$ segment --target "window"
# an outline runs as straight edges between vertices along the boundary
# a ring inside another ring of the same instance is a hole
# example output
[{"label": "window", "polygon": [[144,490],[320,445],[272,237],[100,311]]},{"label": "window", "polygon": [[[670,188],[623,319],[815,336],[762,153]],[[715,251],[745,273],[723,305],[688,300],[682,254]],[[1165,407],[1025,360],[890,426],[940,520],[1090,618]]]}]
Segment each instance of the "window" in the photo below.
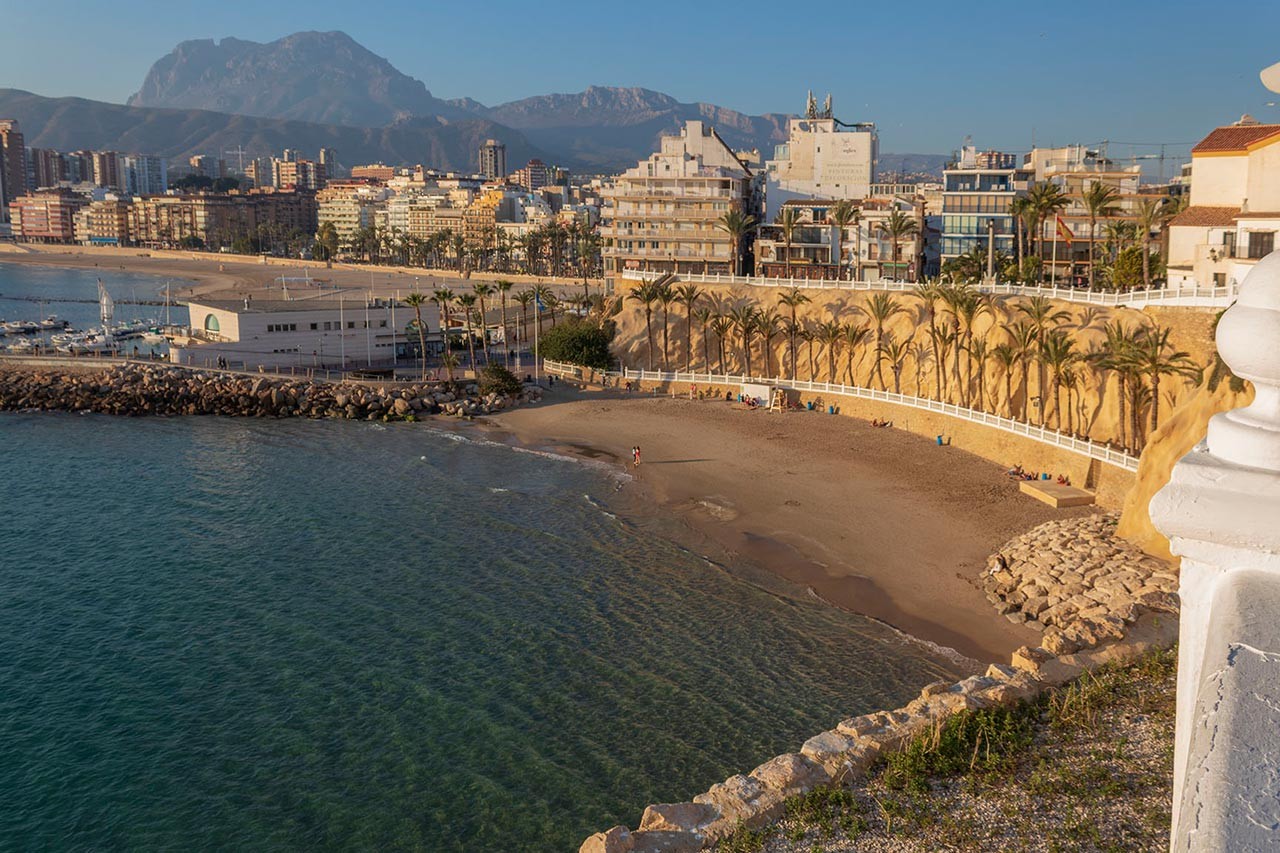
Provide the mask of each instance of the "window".
[{"label": "window", "polygon": [[355,327],[355,321],[347,321],[347,328],[350,329],[354,329]]},{"label": "window", "polygon": [[329,321],[325,321],[324,324],[324,330],[327,331],[331,330],[331,322]]},{"label": "window", "polygon": [[310,330],[315,331],[318,327],[318,323],[311,323],[310,326]]},{"label": "window", "polygon": [[1275,236],[1275,232],[1249,232],[1248,254],[1248,258],[1253,259],[1260,259],[1271,253],[1274,249]]},{"label": "window", "polygon": [[214,314],[208,314],[205,318],[203,326],[206,331],[213,332],[220,332],[220,325],[218,320]]},{"label": "window", "polygon": [[379,327],[382,328],[386,328],[387,326],[387,320],[384,319],[379,322]]}]

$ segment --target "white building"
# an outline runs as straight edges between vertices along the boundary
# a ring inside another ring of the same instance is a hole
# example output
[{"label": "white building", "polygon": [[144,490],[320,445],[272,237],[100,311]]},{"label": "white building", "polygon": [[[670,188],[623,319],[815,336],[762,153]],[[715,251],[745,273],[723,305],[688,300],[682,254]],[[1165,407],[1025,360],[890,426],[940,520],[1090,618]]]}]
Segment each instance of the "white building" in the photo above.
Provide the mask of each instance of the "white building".
[{"label": "white building", "polygon": [[788,142],[776,147],[773,159],[766,163],[766,221],[772,221],[786,201],[799,198],[820,198],[833,200],[866,198],[871,195],[871,185],[875,181],[878,141],[875,125],[871,123],[844,124],[832,116],[830,95],[820,111],[810,93],[805,117],[790,119],[788,126]]},{"label": "white building", "polygon": [[1191,149],[1194,180],[1191,184],[1190,205],[1169,223],[1168,286],[1219,286],[1241,282],[1257,261],[1274,250],[1280,225],[1280,124],[1260,124],[1246,116],[1238,123],[1216,129]]},{"label": "white building", "polygon": [[141,195],[162,194],[168,189],[167,178],[167,163],[163,158],[151,155],[129,154],[120,158],[120,181],[124,192],[131,195]]},{"label": "white building", "polygon": [[[327,294],[322,298],[263,300],[200,299],[189,302],[189,334],[172,342],[170,357],[175,364],[216,367],[222,358],[231,366],[255,371],[258,367],[294,369],[301,373],[309,369],[357,369],[362,367],[387,368],[397,362],[407,365],[417,358],[418,334],[406,328],[415,318],[414,309],[385,300],[368,301],[363,295],[353,294],[348,298]],[[431,303],[421,306],[429,350],[441,340],[438,307]]]}]

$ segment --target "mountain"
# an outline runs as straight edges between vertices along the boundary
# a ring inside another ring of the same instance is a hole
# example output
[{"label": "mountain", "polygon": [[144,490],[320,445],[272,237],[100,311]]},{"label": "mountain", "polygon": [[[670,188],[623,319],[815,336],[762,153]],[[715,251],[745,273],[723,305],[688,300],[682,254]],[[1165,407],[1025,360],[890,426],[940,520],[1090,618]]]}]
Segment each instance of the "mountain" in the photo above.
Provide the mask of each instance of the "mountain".
[{"label": "mountain", "polygon": [[455,108],[520,130],[535,144],[604,171],[630,167],[658,148],[659,136],[677,132],[686,120],[700,120],[713,124],[728,144],[737,149],[758,149],[766,159],[772,156],[773,146],[786,140],[787,115],[773,114],[753,116],[708,103],[682,103],[668,95],[647,89],[591,86],[581,93],[537,96],[487,108],[467,98],[448,102]]},{"label": "mountain", "polygon": [[486,138],[497,138],[507,144],[510,161],[522,163],[531,158],[554,159],[551,155],[533,146],[518,132],[479,118],[448,122],[437,119],[414,119],[378,129],[229,114],[197,109],[180,110],[117,105],[76,98],[50,98],[15,89],[0,89],[0,116],[19,119],[29,147],[52,147],[60,150],[97,149],[156,154],[168,158],[184,158],[194,154],[217,154],[234,163],[235,157],[223,153],[242,145],[250,157],[277,155],[284,147],[300,149],[314,158],[321,146],[335,149],[342,164],[382,162],[399,165],[421,163],[445,169],[471,171],[476,168],[476,152]]},{"label": "mountain", "polygon": [[299,32],[266,44],[232,38],[185,41],[151,67],[139,91],[127,101],[130,106],[212,110],[243,115],[379,128],[407,116],[465,117],[465,113],[432,96],[422,82],[401,73],[385,59],[369,51],[342,32]]}]

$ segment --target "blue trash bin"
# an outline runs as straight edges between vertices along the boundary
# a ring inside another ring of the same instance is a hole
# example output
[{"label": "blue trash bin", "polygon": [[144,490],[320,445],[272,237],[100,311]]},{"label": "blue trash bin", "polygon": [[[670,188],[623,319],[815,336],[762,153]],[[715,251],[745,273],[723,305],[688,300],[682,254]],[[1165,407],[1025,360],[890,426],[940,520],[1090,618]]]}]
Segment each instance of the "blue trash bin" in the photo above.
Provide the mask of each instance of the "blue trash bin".
[{"label": "blue trash bin", "polygon": [[810,400],[807,404],[807,408],[809,412],[814,410],[814,402]]},{"label": "blue trash bin", "polygon": [[943,436],[939,434],[939,435],[936,436],[936,441],[938,446],[942,446],[944,442],[943,441]]}]

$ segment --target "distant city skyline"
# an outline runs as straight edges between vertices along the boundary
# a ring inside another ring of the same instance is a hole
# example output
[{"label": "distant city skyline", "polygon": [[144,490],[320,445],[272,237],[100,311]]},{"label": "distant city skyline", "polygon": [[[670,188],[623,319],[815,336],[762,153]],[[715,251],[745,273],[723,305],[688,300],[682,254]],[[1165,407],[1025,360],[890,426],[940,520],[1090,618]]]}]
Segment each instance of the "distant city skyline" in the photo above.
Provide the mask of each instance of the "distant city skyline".
[{"label": "distant city skyline", "polygon": [[665,1],[646,4],[642,14],[627,8],[593,8],[586,19],[580,6],[557,2],[542,4],[537,12],[508,0],[488,4],[484,22],[466,5],[425,10],[407,0],[384,0],[361,5],[286,0],[272,5],[221,4],[214,15],[175,17],[173,4],[150,0],[122,0],[109,16],[94,19],[92,39],[62,33],[49,22],[76,21],[83,4],[51,0],[6,10],[6,49],[0,52],[0,86],[122,104],[139,87],[149,67],[182,40],[232,37],[268,42],[302,29],[342,30],[442,98],[470,97],[490,105],[541,94],[581,91],[590,85],[642,87],[751,114],[801,111],[807,90],[834,96],[836,116],[848,121],[875,121],[887,152],[947,153],[969,136],[978,147],[1009,150],[1111,139],[1121,157],[1166,146],[1171,157],[1180,157],[1209,130],[1250,113],[1263,122],[1280,122],[1280,109],[1258,80],[1258,70],[1280,59],[1272,34],[1280,27],[1280,7],[1254,7],[1247,27],[1233,16],[1205,14],[1202,3],[1118,4],[1095,14],[1062,4],[1040,8],[997,1],[957,16],[954,5],[928,2],[902,8],[859,4],[786,16],[764,3],[721,4],[722,14]]}]

